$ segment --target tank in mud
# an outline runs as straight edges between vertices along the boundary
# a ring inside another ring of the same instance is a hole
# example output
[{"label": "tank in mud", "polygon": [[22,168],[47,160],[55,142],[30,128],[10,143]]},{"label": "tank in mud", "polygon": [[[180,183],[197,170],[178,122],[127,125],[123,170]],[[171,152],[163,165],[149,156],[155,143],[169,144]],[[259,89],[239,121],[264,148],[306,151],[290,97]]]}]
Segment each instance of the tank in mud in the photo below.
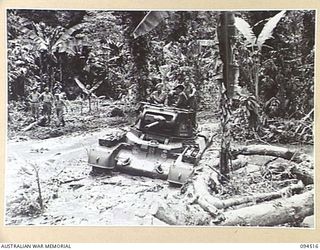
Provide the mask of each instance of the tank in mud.
[{"label": "tank in mud", "polygon": [[94,172],[111,171],[123,172],[129,174],[163,179],[168,181],[173,184],[182,185],[191,177],[198,162],[211,141],[211,137],[209,133],[199,133],[194,126],[193,121],[194,114],[193,111],[171,107],[142,103],[137,121],[127,132],[122,134],[99,139],[99,146],[88,151],[88,162]]}]

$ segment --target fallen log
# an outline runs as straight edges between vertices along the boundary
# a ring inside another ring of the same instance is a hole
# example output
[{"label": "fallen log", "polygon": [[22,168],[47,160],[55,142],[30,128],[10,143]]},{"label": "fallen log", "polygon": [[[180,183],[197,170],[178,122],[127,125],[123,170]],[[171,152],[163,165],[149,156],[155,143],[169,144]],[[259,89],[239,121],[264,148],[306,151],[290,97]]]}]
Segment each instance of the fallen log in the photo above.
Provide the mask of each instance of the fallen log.
[{"label": "fallen log", "polygon": [[218,209],[219,209],[223,208],[223,204],[221,200],[211,195],[208,190],[208,184],[207,186],[208,181],[207,178],[203,177],[199,177],[193,181],[194,192],[195,198],[196,196],[195,202],[199,204],[202,208],[204,210],[208,212],[213,216],[216,216],[218,213]]},{"label": "fallen log", "polygon": [[[232,217],[230,221],[226,221],[230,213],[235,213],[244,209],[249,208],[250,212],[243,214],[248,217],[245,221],[249,220],[252,207],[256,207],[257,210],[261,208],[256,206],[261,206],[269,209],[266,213],[270,210],[270,204],[266,204],[256,205],[235,210],[222,214],[222,209],[224,209],[242,204],[263,202],[268,200],[291,196],[293,193],[301,191],[304,187],[301,181],[296,184],[289,186],[278,191],[264,194],[258,194],[251,196],[247,196],[239,198],[235,198],[224,200],[214,197],[209,193],[204,182],[200,180],[196,180],[194,191],[196,196],[191,205],[184,201],[176,204],[166,204],[158,205],[157,209],[153,216],[162,221],[170,225],[207,225],[214,222],[220,225],[230,225],[227,223],[232,223],[236,220]],[[253,216],[258,217],[260,213],[257,214],[253,213]],[[241,212],[239,216],[239,220],[243,217]],[[291,204],[289,198],[288,199],[288,204]],[[283,203],[287,200],[283,198]],[[292,211],[288,208],[287,212]],[[292,196],[297,198],[298,195]],[[232,225],[237,225],[238,221],[236,223]],[[247,225],[253,222],[251,222],[246,224]],[[234,215],[235,218],[238,215]],[[260,211],[265,211],[265,209]]]},{"label": "fallen log", "polygon": [[300,180],[306,185],[314,184],[314,173],[313,169],[312,169],[304,164],[305,163],[300,163],[302,164],[294,164],[296,165],[292,167],[290,173],[295,176],[295,178],[299,179]]},{"label": "fallen log", "polygon": [[224,213],[224,220],[220,222],[215,222],[214,225],[225,226],[274,226],[281,225],[287,223],[300,223],[306,217],[314,214],[314,191],[312,190],[299,195],[295,195],[289,198],[284,198],[278,199],[269,203],[265,203],[248,207],[242,208],[236,210],[228,211]]},{"label": "fallen log", "polygon": [[157,211],[153,214],[154,217],[164,222],[169,225],[209,225],[212,218],[209,214],[205,212],[198,206],[180,205],[177,204],[173,205],[166,204],[164,205],[158,205]]},{"label": "fallen log", "polygon": [[167,205],[168,206],[163,206],[159,205],[155,214],[153,214],[154,217],[164,222],[169,225],[183,225],[185,220],[181,220],[179,215],[181,214],[181,211],[176,211],[171,207]]},{"label": "fallen log", "polygon": [[195,196],[197,197],[196,202],[206,211],[214,217],[219,215],[218,209],[225,209],[234,206],[236,206],[247,203],[260,203],[266,201],[283,197],[288,197],[294,194],[299,192],[305,187],[302,181],[299,181],[298,183],[290,185],[277,191],[272,192],[268,193],[260,193],[248,196],[244,196],[239,198],[233,198],[222,200],[218,198],[211,195],[208,190],[207,183],[206,179],[202,178],[199,178],[193,182]]},{"label": "fallen log", "polygon": [[26,127],[21,130],[24,132],[25,132],[36,126],[38,124],[37,120],[36,122],[34,122],[30,124]]},{"label": "fallen log", "polygon": [[[236,159],[231,161],[232,170],[235,171],[239,169],[248,165],[248,161],[243,157],[242,158],[240,154]],[[221,158],[215,158],[215,159],[207,165],[212,169],[219,169],[220,159]]]},{"label": "fallen log", "polygon": [[[225,220],[226,215],[222,214],[222,210],[227,208],[251,203],[255,204],[283,197],[301,197],[298,195],[291,196],[300,192],[304,187],[303,183],[300,181],[275,192],[257,194],[238,198],[233,198],[222,200],[210,194],[207,184],[207,178],[203,176],[200,176],[193,181],[187,189],[185,199],[177,203],[168,202],[167,204],[158,205],[156,212],[154,213],[154,217],[170,225],[208,225],[208,223],[217,222],[228,225],[229,222]],[[261,206],[270,209],[268,204],[263,203]],[[233,211],[254,207],[261,205],[254,205],[252,206],[235,210]],[[250,217],[250,212],[247,212],[246,216]],[[282,199],[285,204],[286,199],[282,198]],[[288,204],[291,204],[289,198],[288,198]],[[227,216],[231,212],[226,212]],[[229,220],[233,223],[234,219]],[[240,214],[239,218],[243,216]]]},{"label": "fallen log", "polygon": [[300,163],[304,161],[310,161],[312,160],[310,156],[301,152],[282,147],[267,145],[250,145],[248,146],[240,146],[232,150],[232,154],[233,156],[242,155],[267,155],[272,156],[279,157],[296,162],[296,163]]},{"label": "fallen log", "polygon": [[244,197],[228,199],[223,201],[223,208],[227,208],[233,206],[241,205],[247,203],[259,203],[283,197],[289,197],[296,193],[300,192],[304,187],[304,185],[301,180],[297,184],[293,184],[278,191],[267,193],[253,194],[255,195],[249,196],[244,196]]},{"label": "fallen log", "polygon": [[272,181],[271,184],[278,187],[288,187],[286,186],[296,184],[300,181],[297,179],[285,179],[287,180]]},{"label": "fallen log", "polygon": [[301,224],[301,228],[302,227],[314,228],[315,220],[314,215],[310,216],[309,216],[305,218]]},{"label": "fallen log", "polygon": [[248,163],[247,159],[245,159],[242,157],[237,157],[237,159],[233,160],[232,160],[231,164],[232,162],[231,167],[232,165],[232,171],[235,171],[248,165]]},{"label": "fallen log", "polygon": [[21,130],[24,132],[25,132],[29,130],[38,125],[44,125],[45,121],[46,123],[46,118],[42,116],[43,117],[41,117],[36,121],[30,124],[26,127]]}]

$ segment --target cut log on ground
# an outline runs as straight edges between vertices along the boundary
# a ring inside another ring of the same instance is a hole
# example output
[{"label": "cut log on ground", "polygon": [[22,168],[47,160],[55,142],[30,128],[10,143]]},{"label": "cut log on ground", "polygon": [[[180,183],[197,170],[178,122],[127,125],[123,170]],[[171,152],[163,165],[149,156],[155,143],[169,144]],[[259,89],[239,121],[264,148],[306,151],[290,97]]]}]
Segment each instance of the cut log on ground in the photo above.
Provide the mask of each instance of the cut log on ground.
[{"label": "cut log on ground", "polygon": [[27,131],[38,125],[44,125],[45,121],[46,123],[46,118],[42,116],[43,117],[41,117],[36,121],[30,124],[26,127],[21,130],[25,132]]},{"label": "cut log on ground", "polygon": [[233,156],[240,155],[267,155],[272,156],[279,157],[296,162],[296,163],[300,163],[304,161],[312,161],[311,157],[306,154],[297,151],[282,147],[267,145],[252,145],[248,146],[244,146],[238,147],[232,150],[232,152]]},{"label": "cut log on ground", "polygon": [[300,181],[296,184],[293,184],[278,191],[267,193],[253,194],[255,195],[250,196],[246,196],[238,198],[231,198],[223,201],[223,208],[226,208],[243,204],[250,203],[259,203],[283,197],[290,197],[294,194],[300,192],[304,188],[304,184]]},{"label": "cut log on ground", "polygon": [[197,205],[190,206],[185,204],[184,205],[178,204],[170,205],[167,204],[163,205],[158,205],[157,211],[152,215],[156,218],[170,225],[209,225],[212,218],[209,214],[205,212]]},{"label": "cut log on ground", "polygon": [[164,222],[169,225],[182,225],[186,222],[185,221],[184,219],[180,219],[180,215],[179,211],[176,211],[169,206],[163,206],[159,205],[156,212],[153,216],[158,219]]},{"label": "cut log on ground", "polygon": [[289,223],[299,223],[303,221],[305,217],[310,216],[314,214],[314,191],[312,190],[302,194],[293,196],[289,198],[284,198],[278,199],[269,203],[265,203],[261,204],[230,211],[224,212],[224,220],[219,223],[215,223],[216,225],[223,226],[275,226],[284,224]]},{"label": "cut log on ground", "polygon": [[29,130],[36,126],[38,123],[36,120],[35,122],[34,122],[30,124],[26,127],[21,130],[24,131],[24,132]]},{"label": "cut log on ground", "polygon": [[314,228],[315,220],[314,215],[310,216],[309,216],[305,218],[301,224],[302,227]]},{"label": "cut log on ground", "polygon": [[[243,157],[238,157],[242,155],[239,155],[236,160],[232,160],[232,165],[231,163],[232,169],[232,171],[235,171],[248,165],[248,161],[242,156]],[[220,160],[219,158],[215,158],[208,166],[212,169],[217,169],[219,168]]]},{"label": "cut log on ground", "polygon": [[302,163],[301,164],[297,164],[291,168],[291,174],[295,176],[296,178],[300,180],[306,185],[314,184],[314,170],[309,168],[310,167],[306,166]]},{"label": "cut log on ground", "polygon": [[224,200],[214,197],[209,193],[206,179],[202,178],[198,178],[198,179],[194,181],[193,186],[194,184],[194,191],[197,198],[197,203],[206,211],[210,213],[213,217],[219,215],[218,209],[224,209],[229,207],[236,206],[247,203],[260,203],[266,201],[283,197],[289,197],[293,194],[298,193],[305,187],[301,180],[296,184],[290,185],[278,191],[267,193],[260,193],[248,196],[244,196],[239,198],[232,198]]},{"label": "cut log on ground", "polygon": [[193,181],[194,193],[195,198],[196,196],[196,203],[198,203],[202,208],[204,210],[208,212],[213,216],[219,215],[218,214],[218,209],[219,209],[223,208],[223,204],[221,200],[211,195],[208,190],[208,184],[207,186],[208,181],[207,178],[203,177],[199,177]]},{"label": "cut log on ground", "polygon": [[[311,193],[307,198],[305,194],[301,195],[295,195],[290,198],[285,198],[279,199],[276,198],[290,196],[294,193],[301,191],[304,187],[301,181],[296,184],[291,185],[276,192],[260,194],[238,198],[223,200],[212,196],[208,191],[203,178],[201,178],[193,183],[194,191],[196,197],[191,205],[186,202],[171,204],[165,204],[159,205],[154,215],[158,219],[170,225],[208,225],[212,223],[219,225],[238,225],[269,226],[269,218],[271,222],[271,226],[285,223],[294,222],[294,219],[298,221],[313,213],[313,201],[310,203],[310,196],[314,196]],[[262,202],[273,199],[277,199],[272,203],[265,203],[242,208],[224,213],[222,213],[222,209],[243,204]],[[298,203],[299,199],[301,199],[301,204]],[[279,212],[277,210],[281,205]]]},{"label": "cut log on ground", "polygon": [[248,163],[247,158],[246,160],[243,156],[241,157],[238,156],[237,159],[233,160],[232,161],[232,171],[235,171],[248,165]]}]

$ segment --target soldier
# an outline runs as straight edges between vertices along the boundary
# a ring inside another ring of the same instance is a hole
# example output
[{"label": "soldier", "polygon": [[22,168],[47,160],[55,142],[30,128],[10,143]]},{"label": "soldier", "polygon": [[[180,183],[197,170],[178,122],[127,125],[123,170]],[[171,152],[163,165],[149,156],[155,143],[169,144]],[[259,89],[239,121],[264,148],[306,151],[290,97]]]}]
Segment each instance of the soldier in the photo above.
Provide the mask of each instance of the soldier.
[{"label": "soldier", "polygon": [[187,101],[188,110],[189,109],[193,112],[191,116],[193,126],[196,128],[197,127],[196,116],[197,104],[196,99],[196,95],[195,97],[196,91],[197,91],[195,86],[191,81],[189,76],[185,76],[184,80],[185,92],[187,96],[188,100]]},{"label": "soldier", "polygon": [[37,120],[39,116],[39,102],[40,94],[37,90],[37,88],[36,86],[31,89],[31,92],[28,98],[29,103],[30,101],[31,112],[34,119]]},{"label": "soldier", "polygon": [[174,88],[174,92],[177,96],[177,100],[176,101],[173,105],[175,107],[184,109],[188,108],[187,99],[188,99],[186,93],[184,91],[185,88],[181,83]]},{"label": "soldier", "polygon": [[163,87],[165,86],[161,83],[157,84],[155,88],[157,89],[151,93],[150,97],[150,101],[151,103],[160,104],[164,104],[164,103],[166,99],[166,92],[165,94]]},{"label": "soldier", "polygon": [[60,126],[60,123],[63,126],[65,126],[64,115],[64,108],[66,108],[66,112],[68,112],[68,109],[66,104],[64,100],[63,99],[63,95],[59,94],[56,94],[55,97],[56,97],[55,101],[56,113],[58,120],[57,126]]},{"label": "soldier", "polygon": [[195,96],[196,92],[196,88],[194,84],[191,81],[189,76],[185,76],[184,84],[185,88],[185,92],[188,98],[188,105],[190,109],[195,110],[196,110],[196,100]]},{"label": "soldier", "polygon": [[52,95],[49,91],[49,89],[50,88],[46,87],[44,92],[40,95],[39,99],[43,101],[43,105],[42,114],[43,116],[47,116],[47,120],[49,124],[51,120],[52,105],[54,100],[54,99]]},{"label": "soldier", "polygon": [[53,88],[54,94],[60,94],[62,91],[62,84],[58,81],[57,81],[54,86]]}]

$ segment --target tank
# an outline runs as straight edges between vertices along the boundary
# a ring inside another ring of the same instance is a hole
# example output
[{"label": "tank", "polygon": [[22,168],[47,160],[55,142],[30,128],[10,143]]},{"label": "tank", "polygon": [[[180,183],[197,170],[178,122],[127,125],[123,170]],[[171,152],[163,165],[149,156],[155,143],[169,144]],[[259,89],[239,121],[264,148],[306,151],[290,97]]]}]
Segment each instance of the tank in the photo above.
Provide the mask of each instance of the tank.
[{"label": "tank", "polygon": [[166,180],[172,184],[183,185],[193,175],[195,167],[198,163],[203,153],[210,144],[212,140],[212,136],[208,133],[198,132],[193,121],[194,121],[195,113],[189,110],[146,103],[142,103],[137,120],[125,133],[105,137],[98,140],[98,146],[88,150],[88,162],[94,172],[102,172],[115,171],[135,175]]}]

